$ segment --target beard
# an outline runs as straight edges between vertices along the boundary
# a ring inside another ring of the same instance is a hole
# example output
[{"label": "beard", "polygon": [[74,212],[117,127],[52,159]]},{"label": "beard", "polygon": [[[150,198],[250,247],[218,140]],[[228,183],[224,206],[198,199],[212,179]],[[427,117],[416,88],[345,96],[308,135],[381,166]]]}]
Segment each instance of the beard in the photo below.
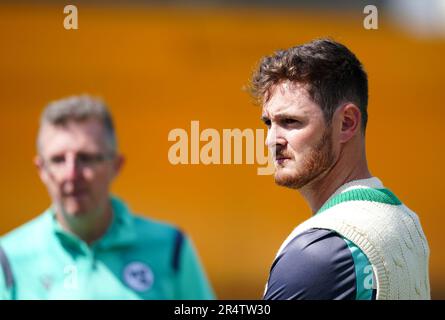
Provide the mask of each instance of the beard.
[{"label": "beard", "polygon": [[318,142],[301,161],[302,163],[292,172],[284,172],[285,167],[281,168],[277,168],[274,176],[276,184],[282,186],[294,189],[299,189],[320,178],[332,167],[335,161],[335,157],[332,146],[332,129],[329,125],[325,130],[322,136]]}]

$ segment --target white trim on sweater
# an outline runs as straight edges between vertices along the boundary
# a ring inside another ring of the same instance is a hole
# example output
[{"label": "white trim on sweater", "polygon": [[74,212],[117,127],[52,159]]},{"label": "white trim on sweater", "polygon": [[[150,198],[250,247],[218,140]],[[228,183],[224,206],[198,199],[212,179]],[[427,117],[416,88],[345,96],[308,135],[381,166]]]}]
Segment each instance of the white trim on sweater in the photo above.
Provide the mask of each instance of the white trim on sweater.
[{"label": "white trim on sweater", "polygon": [[[354,200],[339,203],[312,217],[296,227],[284,242],[277,253],[277,257],[290,241],[299,234],[311,228],[317,228],[333,230],[354,243],[365,253],[373,267],[377,286],[377,299],[430,299],[430,289],[428,269],[429,259],[429,249],[427,241],[422,229],[417,215],[403,204],[395,205],[371,201]],[[384,188],[380,180],[376,178],[369,178],[350,182],[340,187],[326,202],[327,203],[337,195],[358,188]]]}]

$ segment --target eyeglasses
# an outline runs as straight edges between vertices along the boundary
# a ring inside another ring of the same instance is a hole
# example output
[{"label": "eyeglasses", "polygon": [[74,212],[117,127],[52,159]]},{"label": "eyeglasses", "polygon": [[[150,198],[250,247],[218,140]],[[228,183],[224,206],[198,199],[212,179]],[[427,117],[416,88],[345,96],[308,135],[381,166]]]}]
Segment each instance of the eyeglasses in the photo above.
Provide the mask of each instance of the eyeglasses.
[{"label": "eyeglasses", "polygon": [[[115,158],[115,154],[113,153],[104,154],[100,153],[89,153],[83,152],[81,153],[77,153],[74,158],[75,166],[78,166],[80,168],[89,168],[93,169],[98,166],[107,161],[111,160]],[[44,160],[44,165],[53,171],[57,171],[57,172],[61,171],[65,168],[68,161],[69,155],[60,154],[52,156],[48,159]]]}]

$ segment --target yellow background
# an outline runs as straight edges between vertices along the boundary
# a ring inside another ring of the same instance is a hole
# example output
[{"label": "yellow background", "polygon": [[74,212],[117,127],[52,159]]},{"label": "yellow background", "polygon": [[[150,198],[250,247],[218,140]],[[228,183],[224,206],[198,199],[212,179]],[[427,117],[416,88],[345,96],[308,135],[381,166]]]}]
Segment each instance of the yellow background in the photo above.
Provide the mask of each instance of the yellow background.
[{"label": "yellow background", "polygon": [[223,299],[261,298],[268,271],[278,247],[294,226],[310,216],[310,210],[297,192],[274,186],[272,176],[256,176],[257,165],[171,165],[166,155],[172,143],[167,140],[168,132],[176,127],[190,130],[190,121],[199,119],[201,128],[215,128],[221,132],[223,128],[262,128],[259,109],[242,90],[259,58],[279,48],[285,48],[322,36],[331,36],[350,47],[364,64],[369,74],[370,92],[367,150],[371,170],[410,207],[418,213],[431,248],[430,273],[434,298],[445,298],[444,208],[442,191],[444,154],[443,147],[445,42],[415,39],[397,29],[383,16],[376,31],[365,30],[362,25],[364,16],[361,11],[344,13],[309,12],[293,9],[280,10],[252,9],[189,9],[79,5],[79,30],[66,31],[63,27],[63,6],[2,5],[0,11],[0,178],[0,234],[4,234],[42,212],[49,205],[49,200],[32,164],[39,113],[48,101],[73,94],[86,93],[102,96],[109,104],[114,114],[121,148],[128,162],[112,191],[126,200],[134,211],[179,225],[192,237],[218,296]]}]

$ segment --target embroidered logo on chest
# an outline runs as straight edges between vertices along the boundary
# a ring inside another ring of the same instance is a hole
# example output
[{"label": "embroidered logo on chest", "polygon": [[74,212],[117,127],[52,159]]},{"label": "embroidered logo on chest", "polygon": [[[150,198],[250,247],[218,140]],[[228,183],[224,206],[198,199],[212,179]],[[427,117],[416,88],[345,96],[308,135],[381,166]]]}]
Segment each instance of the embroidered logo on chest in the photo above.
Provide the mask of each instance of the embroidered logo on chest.
[{"label": "embroidered logo on chest", "polygon": [[125,266],[123,273],[123,277],[125,282],[127,286],[136,291],[141,292],[149,290],[152,286],[154,281],[154,276],[152,271],[150,267],[144,263],[138,262],[132,262]]}]

